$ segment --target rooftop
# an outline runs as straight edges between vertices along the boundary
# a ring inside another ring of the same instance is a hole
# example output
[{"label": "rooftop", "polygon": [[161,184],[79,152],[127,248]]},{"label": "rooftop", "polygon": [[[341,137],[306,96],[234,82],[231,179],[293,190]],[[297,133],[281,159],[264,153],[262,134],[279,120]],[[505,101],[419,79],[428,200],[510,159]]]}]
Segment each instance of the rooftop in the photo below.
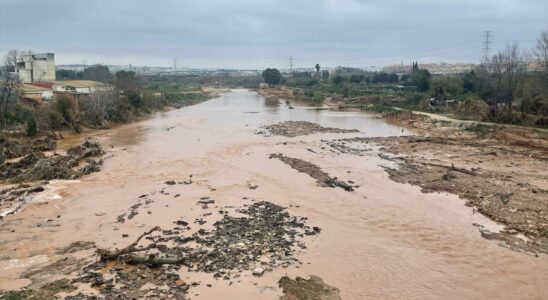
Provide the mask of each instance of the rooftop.
[{"label": "rooftop", "polygon": [[48,91],[51,91],[51,88],[50,88],[39,86],[28,84],[22,84],[22,89],[24,93],[40,93]]},{"label": "rooftop", "polygon": [[62,85],[71,86],[77,88],[86,88],[102,86],[108,85],[107,84],[100,82],[88,80],[59,80],[55,81],[48,81],[56,85]]}]

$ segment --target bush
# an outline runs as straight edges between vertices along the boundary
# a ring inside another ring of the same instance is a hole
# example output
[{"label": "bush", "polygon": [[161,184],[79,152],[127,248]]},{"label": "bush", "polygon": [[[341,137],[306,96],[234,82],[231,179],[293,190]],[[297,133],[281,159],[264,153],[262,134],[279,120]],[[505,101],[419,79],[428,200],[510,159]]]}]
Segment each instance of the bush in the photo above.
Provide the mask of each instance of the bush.
[{"label": "bush", "polygon": [[140,94],[135,93],[130,93],[128,96],[129,101],[132,107],[137,109],[141,108],[142,103]]},{"label": "bush", "polygon": [[34,116],[31,117],[27,119],[26,128],[26,135],[30,137],[31,136],[35,136],[37,132],[37,124],[36,120]]},{"label": "bush", "polygon": [[77,123],[78,119],[78,104],[76,100],[70,95],[65,94],[60,96],[53,102],[51,107],[53,111],[58,113],[63,123],[64,123],[72,129],[79,132],[79,127]]},{"label": "bush", "polygon": [[462,95],[464,91],[462,79],[458,77],[440,76],[434,76],[431,81],[431,90],[435,92],[436,91],[441,91],[449,97],[447,98],[454,98]]}]

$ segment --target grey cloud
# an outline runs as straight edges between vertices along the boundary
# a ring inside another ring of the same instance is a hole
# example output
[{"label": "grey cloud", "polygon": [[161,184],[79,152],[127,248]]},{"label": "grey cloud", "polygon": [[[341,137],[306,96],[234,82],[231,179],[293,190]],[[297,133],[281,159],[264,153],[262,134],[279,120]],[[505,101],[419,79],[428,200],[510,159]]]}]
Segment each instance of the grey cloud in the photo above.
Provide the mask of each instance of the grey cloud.
[{"label": "grey cloud", "polygon": [[38,0],[0,0],[0,51],[5,52],[11,48],[58,52],[57,60],[62,63],[78,63],[84,60],[120,64],[128,63],[153,65],[158,64],[169,65],[174,56],[189,66],[212,67],[263,67],[269,65],[285,68],[288,56],[294,56],[298,66],[307,66],[317,62],[327,65],[349,64],[359,66],[381,65],[416,59],[475,62],[481,54],[481,35],[484,30],[494,31],[494,48],[501,47],[506,43],[517,41],[524,47],[531,47],[540,30],[548,30],[548,2],[543,0],[457,0],[375,1],[341,0],[305,0],[301,1],[281,0],[235,0],[229,1],[213,0],[191,1],[162,0],[158,1],[102,0],[75,1],[61,0],[42,1]]}]

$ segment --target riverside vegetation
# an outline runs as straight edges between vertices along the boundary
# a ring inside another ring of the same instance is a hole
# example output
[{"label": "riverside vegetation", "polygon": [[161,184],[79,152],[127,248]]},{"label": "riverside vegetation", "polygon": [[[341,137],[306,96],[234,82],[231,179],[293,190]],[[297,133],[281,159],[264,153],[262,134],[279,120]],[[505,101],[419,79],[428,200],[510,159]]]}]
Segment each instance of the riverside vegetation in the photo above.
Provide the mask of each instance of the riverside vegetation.
[{"label": "riverside vegetation", "polygon": [[263,74],[265,82],[272,86],[280,85],[286,88],[260,91],[266,96],[272,96],[287,99],[301,99],[317,105],[326,104],[346,109],[359,109],[386,113],[395,111],[394,107],[407,110],[417,110],[444,114],[461,119],[539,127],[546,128],[548,123],[548,32],[542,32],[534,49],[530,51],[522,49],[516,44],[508,45],[492,57],[483,59],[482,63],[473,69],[460,74],[442,75],[433,75],[427,70],[420,67],[418,63],[413,63],[411,70],[404,70],[404,74],[399,74],[380,72],[368,72],[357,68],[339,67],[333,72],[322,71],[318,64],[315,72],[295,72],[282,76],[268,69]]}]

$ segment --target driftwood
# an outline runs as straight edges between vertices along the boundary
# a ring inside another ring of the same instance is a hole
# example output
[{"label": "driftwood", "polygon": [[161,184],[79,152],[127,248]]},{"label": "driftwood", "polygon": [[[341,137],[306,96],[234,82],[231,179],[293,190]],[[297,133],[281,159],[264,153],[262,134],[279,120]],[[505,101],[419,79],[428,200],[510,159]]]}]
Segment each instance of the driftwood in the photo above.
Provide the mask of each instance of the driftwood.
[{"label": "driftwood", "polygon": [[462,168],[455,167],[453,163],[449,166],[441,164],[431,163],[424,163],[422,164],[427,165],[439,167],[446,168],[450,170],[463,173],[474,176],[479,176],[479,174],[470,170],[469,170]]},{"label": "driftwood", "polygon": [[462,168],[459,168],[455,167],[453,163],[451,165],[451,170],[457,171],[460,172],[474,176],[478,176],[478,173]]},{"label": "driftwood", "polygon": [[158,257],[157,255],[153,254],[143,256],[132,254],[129,257],[128,263],[133,264],[147,264],[151,265],[174,264],[180,264],[183,262],[183,258],[175,257],[177,258],[163,257]]},{"label": "driftwood", "polygon": [[111,251],[107,249],[98,249],[97,252],[100,258],[100,261],[104,262],[116,259],[123,255],[138,252],[144,251],[152,249],[156,249],[162,247],[162,246],[155,243],[149,245],[141,248],[136,248],[140,240],[144,237],[156,231],[161,229],[157,226],[139,236],[135,241],[128,246],[124,248]]}]

